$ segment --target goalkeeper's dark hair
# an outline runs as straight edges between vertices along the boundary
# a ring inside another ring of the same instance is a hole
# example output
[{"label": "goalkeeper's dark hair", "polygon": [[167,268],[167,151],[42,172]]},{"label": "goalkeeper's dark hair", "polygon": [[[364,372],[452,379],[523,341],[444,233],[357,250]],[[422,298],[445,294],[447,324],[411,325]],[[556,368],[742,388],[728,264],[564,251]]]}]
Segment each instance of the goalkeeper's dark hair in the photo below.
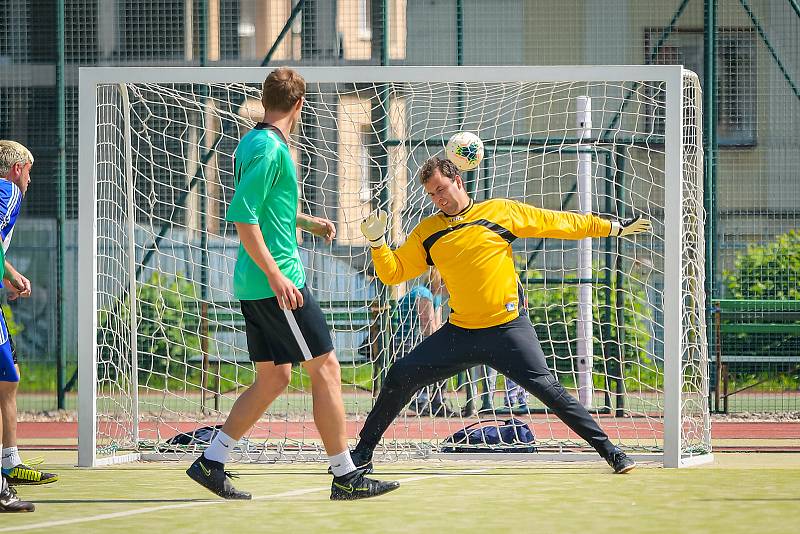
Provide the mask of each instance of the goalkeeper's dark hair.
[{"label": "goalkeeper's dark hair", "polygon": [[306,89],[306,83],[303,77],[295,71],[286,67],[282,67],[274,70],[267,76],[262,86],[262,105],[266,111],[288,112],[293,108],[300,99],[304,97]]},{"label": "goalkeeper's dark hair", "polygon": [[449,178],[451,181],[455,181],[456,176],[460,174],[458,169],[454,163],[448,159],[434,156],[427,160],[420,170],[420,175],[419,177],[420,183],[424,185],[431,177],[435,170],[439,170],[442,175]]}]

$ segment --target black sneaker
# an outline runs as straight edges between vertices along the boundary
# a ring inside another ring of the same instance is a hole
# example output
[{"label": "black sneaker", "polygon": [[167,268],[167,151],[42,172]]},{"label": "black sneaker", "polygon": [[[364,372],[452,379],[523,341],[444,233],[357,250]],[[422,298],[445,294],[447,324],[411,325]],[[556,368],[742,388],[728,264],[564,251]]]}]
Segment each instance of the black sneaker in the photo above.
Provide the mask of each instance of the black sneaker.
[{"label": "black sneaker", "polygon": [[9,485],[40,485],[53,483],[58,480],[58,475],[41,471],[25,464],[19,464],[13,468],[7,469],[3,468],[2,473],[6,478]]},{"label": "black sneaker", "polygon": [[400,487],[399,482],[393,481],[385,482],[364,477],[364,471],[358,469],[351,473],[341,477],[333,477],[330,500],[352,500],[368,498],[378,496],[392,491]]},{"label": "black sneaker", "polygon": [[186,474],[196,482],[221,498],[233,500],[250,500],[252,497],[250,493],[237,490],[228,479],[236,476],[224,470],[224,464],[214,461],[209,460],[202,455],[187,469]]},{"label": "black sneaker", "polygon": [[[372,452],[359,452],[359,448],[357,448],[351,452],[351,458],[357,470],[361,470],[365,474],[370,474],[375,470],[372,461]],[[332,469],[328,466],[328,473],[332,475]]]},{"label": "black sneaker", "polygon": [[0,493],[0,513],[9,513],[32,512],[36,509],[33,503],[26,501],[20,500],[16,493],[15,489],[8,485]]},{"label": "black sneaker", "polygon": [[621,450],[615,447],[606,459],[608,463],[613,469],[615,474],[623,474],[630,471],[636,467],[635,461],[629,457]]}]

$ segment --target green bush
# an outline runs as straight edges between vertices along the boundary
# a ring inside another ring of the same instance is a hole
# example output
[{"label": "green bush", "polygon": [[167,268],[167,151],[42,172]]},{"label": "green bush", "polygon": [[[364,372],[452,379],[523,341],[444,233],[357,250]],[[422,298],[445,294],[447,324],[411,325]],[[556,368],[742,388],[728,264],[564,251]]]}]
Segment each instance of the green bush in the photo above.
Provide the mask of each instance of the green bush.
[{"label": "green bush", "polygon": [[[649,351],[651,339],[651,310],[647,303],[647,294],[642,284],[628,277],[625,283],[625,301],[618,304],[615,292],[611,292],[611,310],[605,310],[605,295],[599,286],[593,286],[594,348],[594,366],[596,371],[619,377],[618,358],[621,353],[626,363],[625,375],[630,381],[630,387],[641,387],[642,382],[655,386],[659,376]],[[537,284],[527,284],[526,289],[530,316],[546,356],[555,356],[555,369],[568,374],[561,379],[565,385],[572,385],[568,379],[578,369],[574,356],[577,352],[578,285],[572,284],[549,284],[545,287]],[[622,304],[624,311],[624,323],[620,328],[621,343],[617,343],[618,335],[614,328],[616,308]],[[530,270],[520,272],[521,279],[542,277],[540,272]],[[611,325],[607,332],[603,332],[602,321],[605,313],[611,313]],[[611,343],[607,346],[610,353],[603,362],[603,340],[608,340],[610,334]],[[595,376],[596,387],[606,387],[601,376]]]},{"label": "green bush", "polygon": [[[191,357],[200,354],[199,314],[196,306],[197,292],[194,284],[182,277],[155,273],[145,282],[137,284],[138,328],[137,334],[138,374],[139,384],[159,388],[170,381],[170,377],[186,380],[189,369],[187,362]],[[117,383],[130,374],[130,337],[124,334],[130,330],[130,299],[126,297],[124,301],[117,301],[110,310],[102,311],[99,317],[98,344],[101,348],[99,352],[98,380]]]},{"label": "green bush", "polygon": [[800,300],[800,232],[793,230],[779,236],[772,242],[765,245],[750,246],[746,253],[739,255],[735,261],[733,270],[723,274],[730,297],[741,299],[788,300]]},{"label": "green bush", "polygon": [[[745,300],[800,300],[800,232],[793,230],[776,237],[774,241],[766,244],[749,246],[746,252],[737,257],[732,270],[724,272],[724,280],[730,298]],[[727,333],[722,335],[722,346],[726,353],[756,357],[768,355],[772,358],[800,356],[800,336],[788,334],[768,333]],[[736,370],[741,374],[740,379],[767,380],[774,381],[778,389],[783,381],[776,373],[762,370],[769,364],[738,365]],[[751,316],[747,314],[731,319],[731,322],[768,322],[777,323],[787,320],[780,317],[770,317],[762,312],[754,311]],[[794,374],[790,381],[796,389],[800,380],[795,366],[787,366],[787,370],[794,368]]]},{"label": "green bush", "polygon": [[139,361],[140,384],[146,384],[151,380],[159,381],[173,377],[183,380],[188,376],[187,362],[191,357],[201,355],[201,340],[197,290],[194,284],[180,276],[168,276],[155,272],[148,281],[137,285],[137,296],[139,325],[137,337]]}]

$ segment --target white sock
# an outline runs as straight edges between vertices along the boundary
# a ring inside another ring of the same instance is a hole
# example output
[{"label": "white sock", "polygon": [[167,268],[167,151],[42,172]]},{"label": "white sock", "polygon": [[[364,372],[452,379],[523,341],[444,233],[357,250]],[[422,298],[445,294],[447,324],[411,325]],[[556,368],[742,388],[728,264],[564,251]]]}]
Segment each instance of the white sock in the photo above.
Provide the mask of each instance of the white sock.
[{"label": "white sock", "polygon": [[15,445],[15,447],[2,448],[2,467],[5,469],[10,469],[22,463],[22,461],[18,451],[18,449]]},{"label": "white sock", "polygon": [[205,457],[210,460],[219,462],[224,464],[228,462],[233,447],[237,445],[237,441],[220,430],[213,439],[210,445],[204,453]]},{"label": "white sock", "polygon": [[356,467],[351,458],[349,449],[345,449],[343,452],[329,457],[332,472],[335,477],[340,477],[356,470]]}]

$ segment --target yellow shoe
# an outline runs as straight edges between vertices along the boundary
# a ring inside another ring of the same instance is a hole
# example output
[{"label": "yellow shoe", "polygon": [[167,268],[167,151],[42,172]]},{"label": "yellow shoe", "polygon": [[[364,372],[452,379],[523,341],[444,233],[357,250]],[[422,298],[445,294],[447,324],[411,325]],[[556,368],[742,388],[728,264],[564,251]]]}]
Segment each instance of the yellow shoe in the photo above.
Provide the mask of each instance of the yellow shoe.
[{"label": "yellow shoe", "polygon": [[[11,469],[2,468],[2,474],[6,479],[9,485],[40,485],[53,483],[58,480],[58,475],[41,471],[34,468],[29,465],[23,464],[19,464]],[[37,465],[42,462],[35,462],[31,461],[31,465]]]}]

